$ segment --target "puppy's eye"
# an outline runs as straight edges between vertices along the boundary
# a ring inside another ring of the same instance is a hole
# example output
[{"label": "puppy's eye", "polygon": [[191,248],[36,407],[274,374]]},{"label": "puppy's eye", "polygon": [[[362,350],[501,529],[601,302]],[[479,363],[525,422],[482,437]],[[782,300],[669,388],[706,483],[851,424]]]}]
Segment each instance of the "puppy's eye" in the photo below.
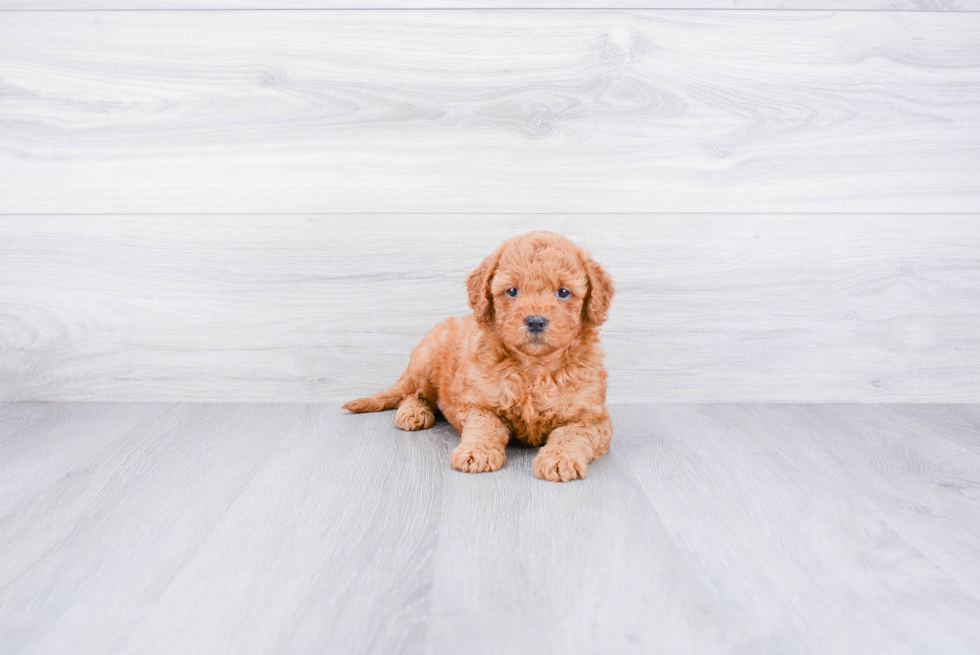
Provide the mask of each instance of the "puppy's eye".
[{"label": "puppy's eye", "polygon": [[558,298],[564,299],[568,298],[571,294],[570,290],[566,287],[562,287],[557,290],[556,294]]},{"label": "puppy's eye", "polygon": [[512,298],[516,298],[519,294],[519,290],[515,287],[511,287],[506,290],[506,294],[510,297]]}]

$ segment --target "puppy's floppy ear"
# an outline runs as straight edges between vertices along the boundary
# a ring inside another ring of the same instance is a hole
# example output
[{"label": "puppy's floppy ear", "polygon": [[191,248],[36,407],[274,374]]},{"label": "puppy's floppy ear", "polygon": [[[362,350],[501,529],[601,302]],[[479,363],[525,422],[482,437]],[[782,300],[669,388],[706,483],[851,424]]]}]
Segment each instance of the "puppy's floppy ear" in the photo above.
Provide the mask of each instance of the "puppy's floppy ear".
[{"label": "puppy's floppy ear", "polygon": [[586,270],[589,287],[589,292],[586,301],[584,311],[586,321],[592,325],[599,326],[606,321],[611,301],[615,291],[611,277],[604,268],[593,260],[589,254],[583,251],[581,257]]},{"label": "puppy's floppy ear", "polygon": [[473,310],[478,321],[487,325],[492,325],[494,320],[494,312],[492,294],[490,285],[500,259],[502,248],[498,248],[495,252],[485,258],[481,264],[470,274],[467,280],[468,299],[469,305]]}]

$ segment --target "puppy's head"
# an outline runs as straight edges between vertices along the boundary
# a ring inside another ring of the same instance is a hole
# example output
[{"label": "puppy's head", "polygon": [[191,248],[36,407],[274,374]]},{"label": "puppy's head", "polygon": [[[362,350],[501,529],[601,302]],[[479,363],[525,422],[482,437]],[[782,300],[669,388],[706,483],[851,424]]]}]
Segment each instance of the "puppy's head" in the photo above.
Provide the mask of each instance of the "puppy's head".
[{"label": "puppy's head", "polygon": [[566,238],[552,232],[538,231],[514,237],[505,242],[470,274],[467,284],[470,304],[478,320],[488,329],[496,331],[508,347],[532,356],[546,355],[569,345],[575,337],[587,329],[600,326],[605,320],[614,291],[610,276],[590,256]]}]

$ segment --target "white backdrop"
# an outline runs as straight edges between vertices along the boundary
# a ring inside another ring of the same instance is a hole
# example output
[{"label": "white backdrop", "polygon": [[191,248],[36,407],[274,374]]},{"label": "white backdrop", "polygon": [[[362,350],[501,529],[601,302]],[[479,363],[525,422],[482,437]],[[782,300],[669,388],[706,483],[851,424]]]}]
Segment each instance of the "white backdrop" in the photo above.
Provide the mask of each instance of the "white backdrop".
[{"label": "white backdrop", "polygon": [[[976,402],[980,391],[980,14],[933,11],[662,11],[261,11],[2,12],[0,35],[0,400],[337,401],[380,389],[398,377],[412,346],[443,317],[466,312],[462,278],[503,239],[529,229],[552,228],[588,247],[611,270],[619,289],[604,335],[612,401]],[[256,5],[248,3],[160,0],[153,7]],[[975,3],[928,3],[930,8],[976,9]],[[863,8],[914,8],[916,3],[868,3]],[[44,7],[79,8],[93,3],[64,0]]]}]

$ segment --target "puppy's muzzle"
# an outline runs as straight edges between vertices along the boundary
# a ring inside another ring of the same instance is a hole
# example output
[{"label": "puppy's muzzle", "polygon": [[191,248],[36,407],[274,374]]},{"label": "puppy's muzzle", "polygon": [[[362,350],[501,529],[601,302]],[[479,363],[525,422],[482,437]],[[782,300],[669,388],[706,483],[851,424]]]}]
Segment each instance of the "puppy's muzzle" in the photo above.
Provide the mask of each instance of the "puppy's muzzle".
[{"label": "puppy's muzzle", "polygon": [[548,319],[540,315],[533,315],[526,317],[524,323],[527,330],[533,334],[539,334],[545,330],[548,324]]}]

